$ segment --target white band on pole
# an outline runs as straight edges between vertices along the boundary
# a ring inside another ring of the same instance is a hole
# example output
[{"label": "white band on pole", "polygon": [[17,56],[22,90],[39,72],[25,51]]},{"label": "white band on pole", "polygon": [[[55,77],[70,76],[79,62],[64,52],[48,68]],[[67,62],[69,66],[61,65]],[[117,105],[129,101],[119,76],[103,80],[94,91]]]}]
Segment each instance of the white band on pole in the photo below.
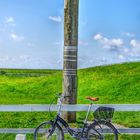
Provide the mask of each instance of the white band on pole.
[{"label": "white band on pole", "polygon": [[64,57],[70,57],[77,58],[77,55],[64,55]]},{"label": "white band on pole", "polygon": [[64,46],[64,51],[77,51],[78,47],[77,49],[77,46]]},{"label": "white band on pole", "polygon": [[77,52],[77,50],[64,50],[64,52]]},{"label": "white band on pole", "polygon": [[64,49],[68,49],[66,48],[71,49],[77,49],[77,46],[64,46]]},{"label": "white band on pole", "polygon": [[63,75],[76,75],[77,74],[77,70],[75,69],[64,69],[63,73],[65,74]]},{"label": "white band on pole", "polygon": [[70,59],[64,59],[64,61],[75,61],[76,62],[78,60]]}]

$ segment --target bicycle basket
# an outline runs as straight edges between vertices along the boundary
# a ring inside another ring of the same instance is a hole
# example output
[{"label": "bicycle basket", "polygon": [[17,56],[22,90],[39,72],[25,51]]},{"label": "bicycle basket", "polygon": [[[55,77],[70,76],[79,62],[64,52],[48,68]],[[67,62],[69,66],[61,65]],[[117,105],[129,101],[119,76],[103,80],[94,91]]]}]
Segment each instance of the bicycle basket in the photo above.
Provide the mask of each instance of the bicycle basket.
[{"label": "bicycle basket", "polygon": [[109,107],[105,107],[101,106],[102,107],[97,108],[93,114],[95,119],[98,120],[104,120],[111,121],[111,120],[113,117],[114,112],[114,108]]}]

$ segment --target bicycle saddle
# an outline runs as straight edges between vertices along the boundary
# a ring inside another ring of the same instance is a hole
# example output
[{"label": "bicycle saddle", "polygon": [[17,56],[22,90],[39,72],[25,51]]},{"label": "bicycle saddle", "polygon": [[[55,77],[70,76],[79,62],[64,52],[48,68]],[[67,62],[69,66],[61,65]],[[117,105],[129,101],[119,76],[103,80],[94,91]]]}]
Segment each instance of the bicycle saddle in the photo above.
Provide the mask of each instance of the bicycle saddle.
[{"label": "bicycle saddle", "polygon": [[91,101],[98,101],[100,99],[97,97],[93,97],[89,96],[85,98]]}]

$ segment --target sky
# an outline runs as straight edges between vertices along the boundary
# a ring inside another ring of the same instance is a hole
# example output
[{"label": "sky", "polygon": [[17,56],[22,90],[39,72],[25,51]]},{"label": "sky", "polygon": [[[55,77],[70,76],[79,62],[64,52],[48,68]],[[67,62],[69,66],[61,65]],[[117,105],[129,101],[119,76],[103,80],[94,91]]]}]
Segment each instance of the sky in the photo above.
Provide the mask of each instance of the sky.
[{"label": "sky", "polygon": [[[64,44],[63,27],[64,20],[63,19],[63,14],[64,0],[0,0],[0,68],[14,68],[49,69],[63,69],[63,48]],[[78,68],[83,68],[101,65],[106,65],[110,64],[127,62],[136,61],[140,61],[140,27],[139,29],[140,21],[140,0],[79,0],[79,32],[78,55]]]}]

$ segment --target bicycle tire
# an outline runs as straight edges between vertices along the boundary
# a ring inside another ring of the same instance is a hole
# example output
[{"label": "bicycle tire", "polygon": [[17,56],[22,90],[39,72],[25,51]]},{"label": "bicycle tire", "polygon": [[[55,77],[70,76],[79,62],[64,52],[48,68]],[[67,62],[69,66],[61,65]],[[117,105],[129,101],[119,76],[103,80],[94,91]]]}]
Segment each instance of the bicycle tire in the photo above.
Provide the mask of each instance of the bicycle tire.
[{"label": "bicycle tire", "polygon": [[34,132],[34,140],[55,140],[57,137],[58,132],[59,134],[59,136],[60,140],[64,140],[64,133],[61,127],[57,124],[54,125],[56,126],[53,126],[54,122],[52,121],[49,121],[41,123],[39,126],[37,126]]},{"label": "bicycle tire", "polygon": [[[87,131],[87,139],[90,140],[118,140],[118,132],[116,128],[109,122],[103,121],[94,121],[89,127]],[[105,131],[107,132],[102,132]]]}]

